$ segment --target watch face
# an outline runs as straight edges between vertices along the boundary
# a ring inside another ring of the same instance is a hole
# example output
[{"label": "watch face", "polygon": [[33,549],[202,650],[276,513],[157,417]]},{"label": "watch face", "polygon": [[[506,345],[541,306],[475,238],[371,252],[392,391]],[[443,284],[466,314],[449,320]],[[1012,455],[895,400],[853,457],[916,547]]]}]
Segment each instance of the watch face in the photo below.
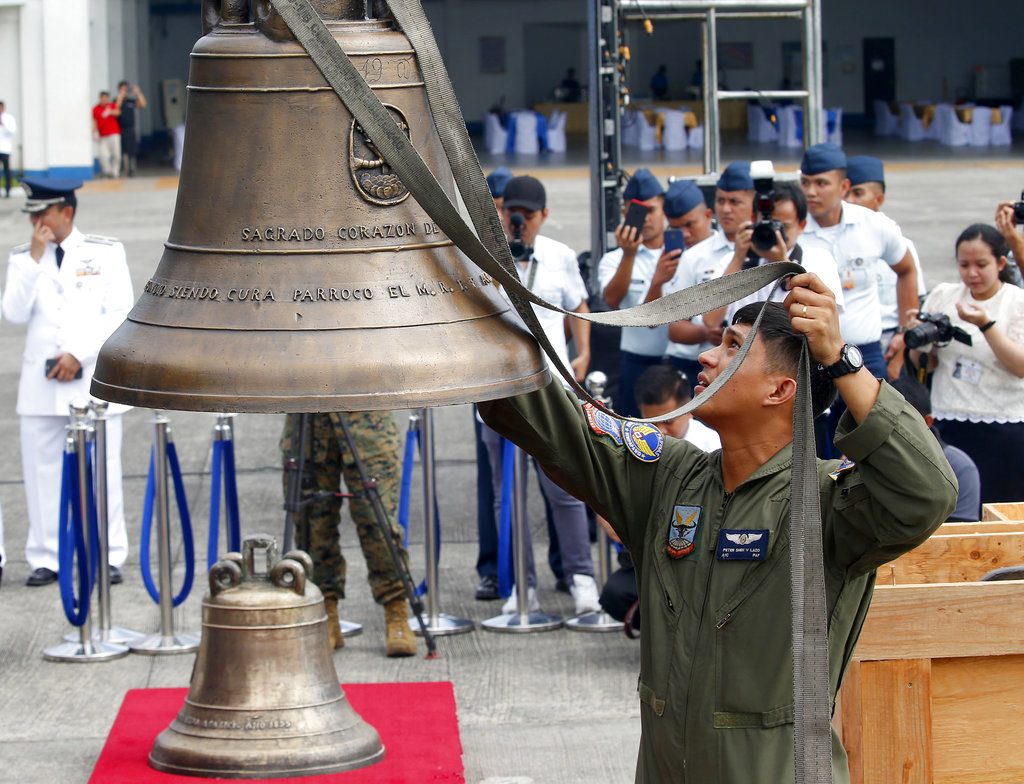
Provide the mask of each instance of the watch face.
[{"label": "watch face", "polygon": [[863,366],[863,356],[861,350],[855,345],[848,344],[846,347],[845,355],[844,357],[849,365],[854,368],[859,369]]}]

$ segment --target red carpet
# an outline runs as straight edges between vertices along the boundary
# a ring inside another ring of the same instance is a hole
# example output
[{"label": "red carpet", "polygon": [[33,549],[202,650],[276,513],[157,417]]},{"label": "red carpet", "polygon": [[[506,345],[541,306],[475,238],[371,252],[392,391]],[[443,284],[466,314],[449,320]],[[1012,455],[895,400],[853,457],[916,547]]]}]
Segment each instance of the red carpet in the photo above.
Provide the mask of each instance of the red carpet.
[{"label": "red carpet", "polygon": [[[350,684],[343,687],[350,704],[361,717],[378,731],[386,749],[384,760],[376,764],[348,772],[284,779],[247,779],[243,781],[290,782],[306,784],[432,784],[464,782],[461,749],[452,683],[447,682],[422,683]],[[156,736],[168,726],[182,706],[188,689],[129,690],[90,779],[90,784],[193,784],[206,781],[225,781],[162,773],[148,767],[147,758]]]}]

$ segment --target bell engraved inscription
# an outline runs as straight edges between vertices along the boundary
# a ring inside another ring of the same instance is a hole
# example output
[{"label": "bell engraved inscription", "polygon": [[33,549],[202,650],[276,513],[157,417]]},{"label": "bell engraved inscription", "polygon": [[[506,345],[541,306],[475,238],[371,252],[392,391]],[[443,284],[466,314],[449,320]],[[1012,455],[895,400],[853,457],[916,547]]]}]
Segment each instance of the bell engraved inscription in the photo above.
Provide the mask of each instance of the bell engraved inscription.
[{"label": "bell engraved inscription", "polygon": [[[467,402],[526,392],[547,382],[546,365],[535,342],[491,280],[452,244],[396,175],[267,2],[208,1],[203,11],[207,32],[191,53],[185,145],[175,212],[163,256],[128,317],[105,344],[98,357],[92,392],[101,399],[161,409],[255,412],[302,412],[402,408]],[[361,1],[321,0],[315,4],[337,41],[404,131],[454,203],[454,181],[428,107],[422,74],[408,39],[388,20],[364,20]]]},{"label": "bell engraved inscription", "polygon": [[[245,538],[242,553],[229,553],[209,571],[210,592],[203,600],[203,634],[186,703],[170,726],[157,737],[148,761],[157,770],[188,775],[233,778],[281,777],[342,771],[364,766],[383,759],[384,749],[378,734],[353,711],[339,685],[328,642],[327,618],[321,593],[311,580],[313,562],[305,552],[291,551],[278,559],[275,539],[265,534]],[[263,554],[266,566],[259,571],[256,555]]]}]

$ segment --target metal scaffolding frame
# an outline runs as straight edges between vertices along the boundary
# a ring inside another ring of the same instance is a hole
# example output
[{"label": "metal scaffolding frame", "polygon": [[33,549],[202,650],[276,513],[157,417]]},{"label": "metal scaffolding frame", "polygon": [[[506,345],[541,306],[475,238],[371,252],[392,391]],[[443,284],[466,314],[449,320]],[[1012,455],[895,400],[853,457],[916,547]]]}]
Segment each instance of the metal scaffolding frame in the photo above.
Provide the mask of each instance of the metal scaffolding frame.
[{"label": "metal scaffolding frame", "polygon": [[[801,100],[804,105],[804,145],[816,144],[824,140],[822,75],[821,0],[589,0],[590,88],[591,249],[595,263],[614,243],[614,232],[621,204],[619,193],[621,164],[620,121],[621,74],[624,69],[619,47],[620,23],[647,19],[701,21],[705,141],[703,162],[705,175],[719,171],[721,144],[719,102],[725,100]],[[789,19],[803,22],[804,90],[730,91],[720,90],[718,84],[717,22],[726,19]]]}]

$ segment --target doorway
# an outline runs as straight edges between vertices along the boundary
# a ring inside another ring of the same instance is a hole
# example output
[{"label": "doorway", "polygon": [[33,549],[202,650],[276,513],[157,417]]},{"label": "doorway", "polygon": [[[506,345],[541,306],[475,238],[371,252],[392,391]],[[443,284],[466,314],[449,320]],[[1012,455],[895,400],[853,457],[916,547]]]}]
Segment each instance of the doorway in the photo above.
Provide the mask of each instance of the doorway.
[{"label": "doorway", "polygon": [[863,43],[863,62],[865,115],[874,120],[874,101],[879,100],[888,102],[896,100],[896,89],[895,46],[893,38],[864,38]]}]

